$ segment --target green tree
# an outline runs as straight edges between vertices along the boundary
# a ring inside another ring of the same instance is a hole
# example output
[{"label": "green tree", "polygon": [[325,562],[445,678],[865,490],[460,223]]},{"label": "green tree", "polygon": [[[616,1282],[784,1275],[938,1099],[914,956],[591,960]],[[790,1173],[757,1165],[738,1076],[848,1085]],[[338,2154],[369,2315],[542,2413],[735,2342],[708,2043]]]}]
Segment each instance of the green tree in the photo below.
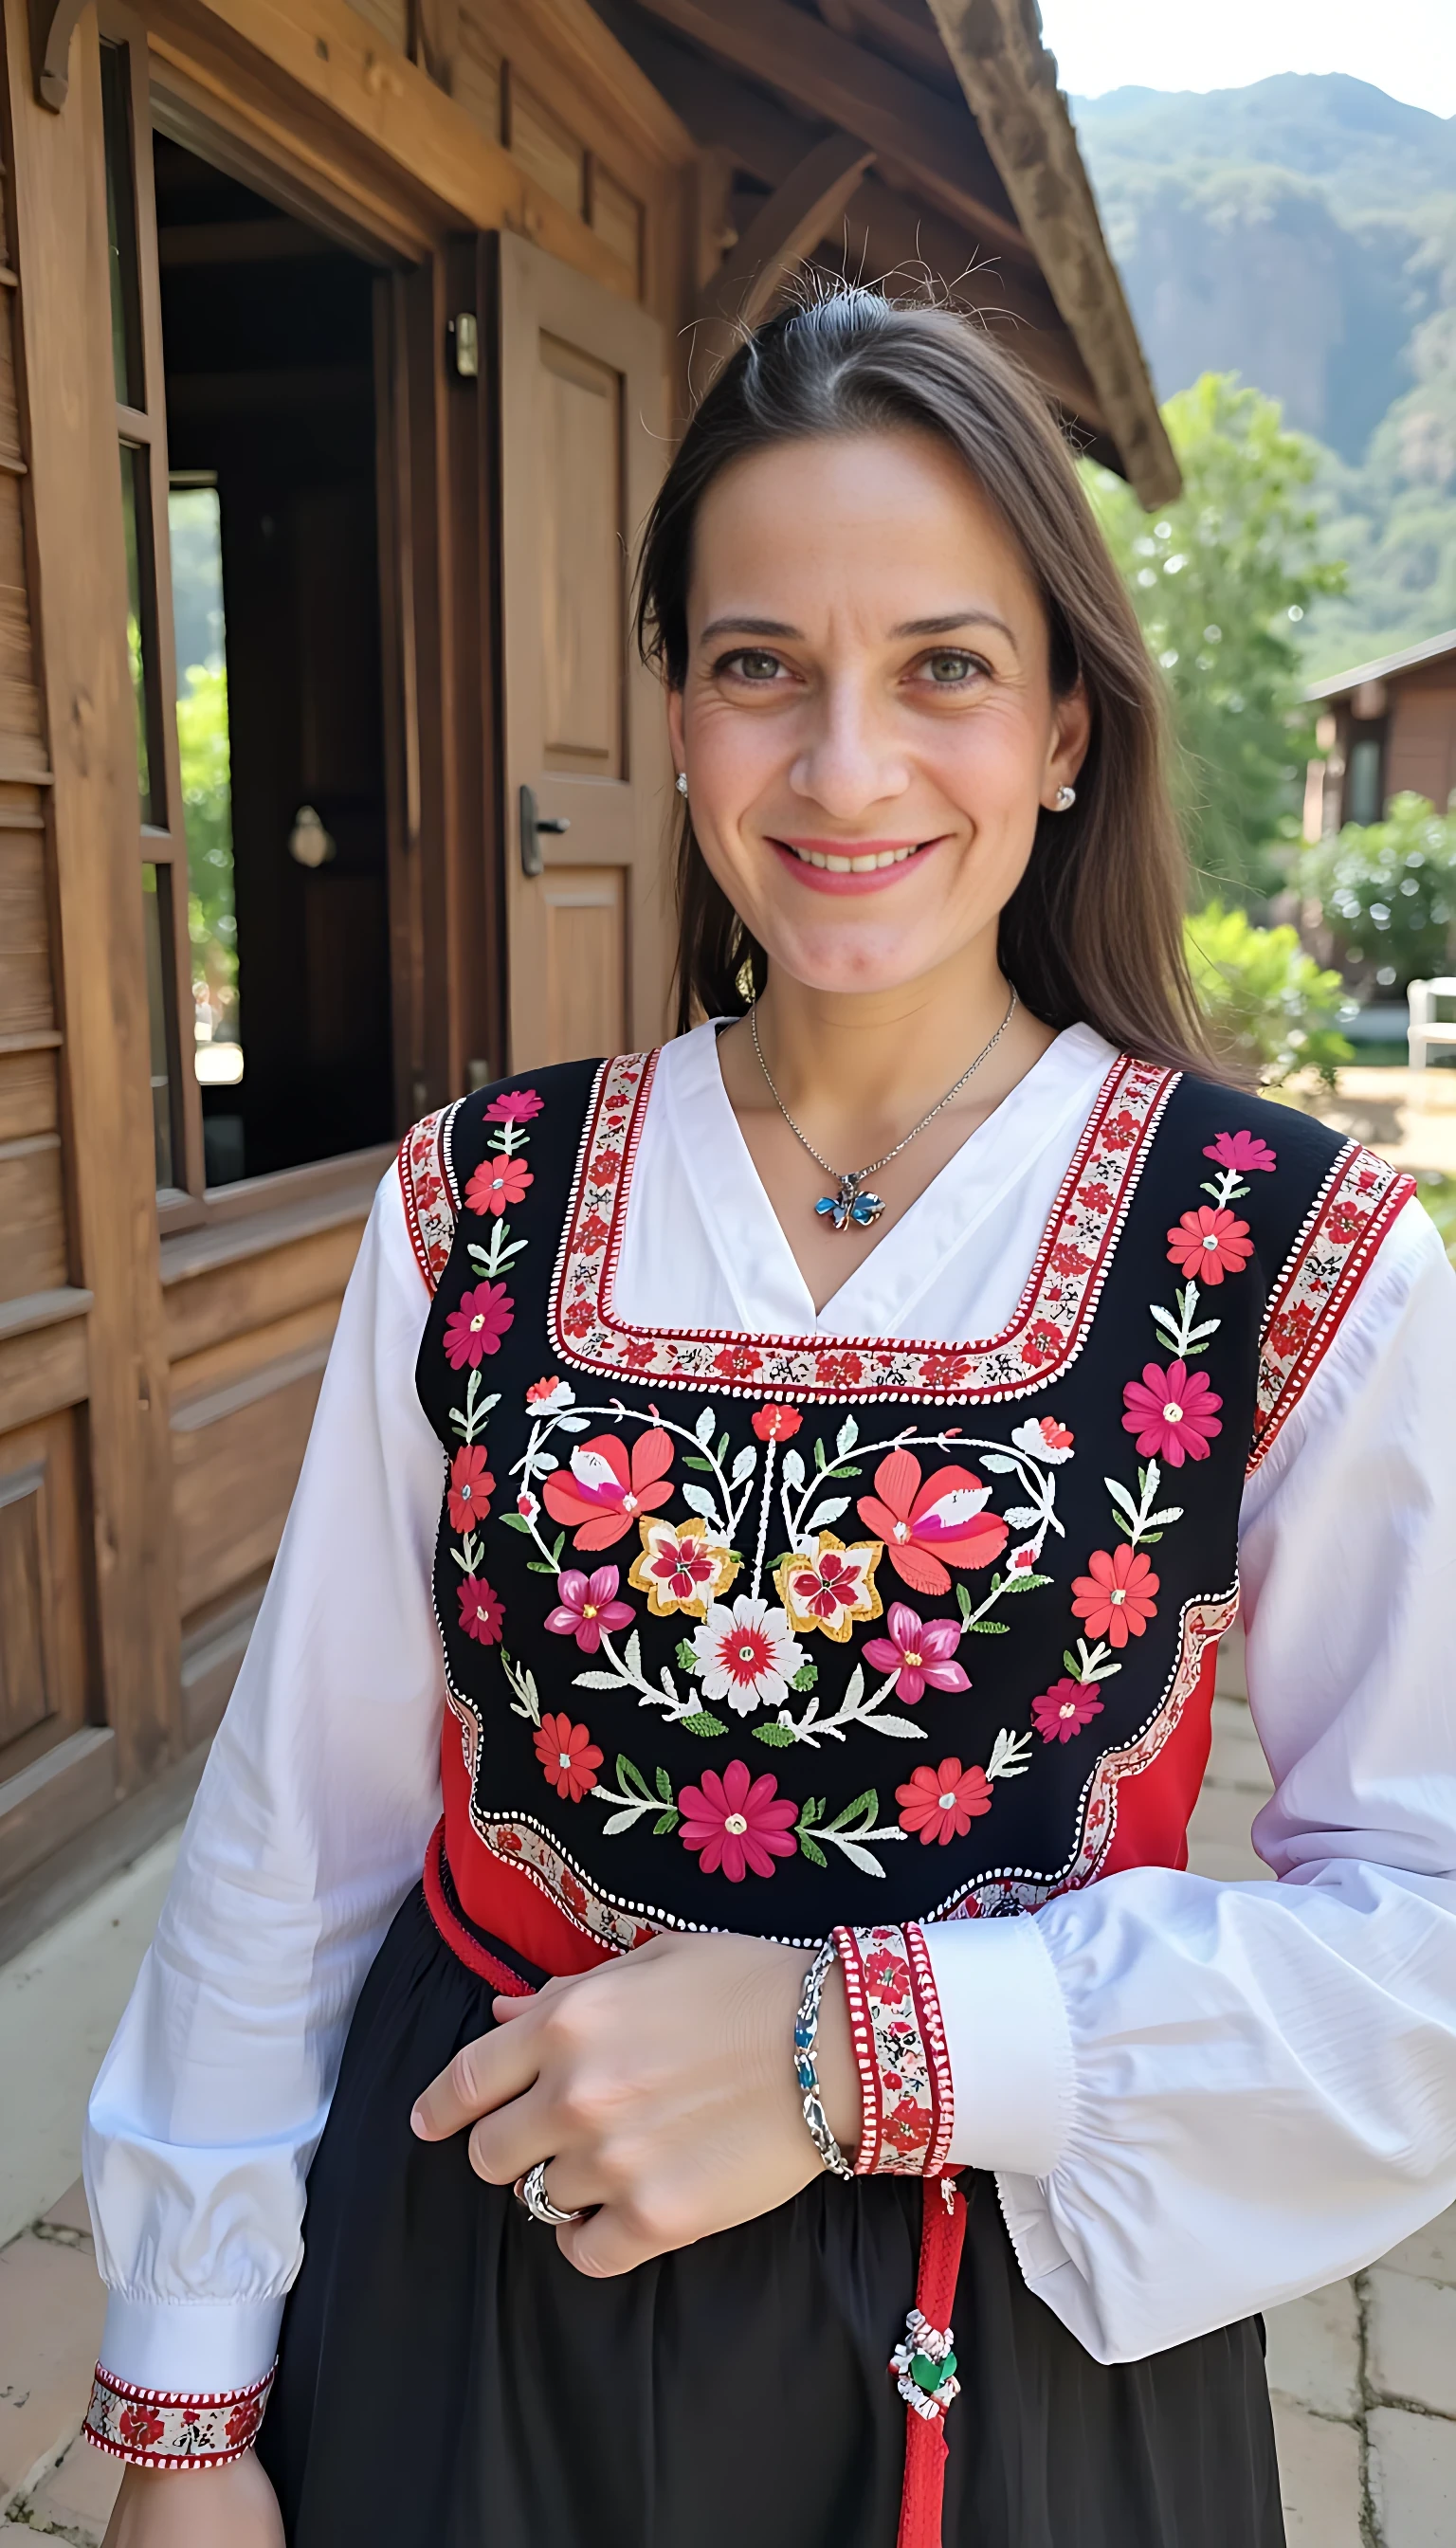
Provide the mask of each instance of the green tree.
[{"label": "green tree", "polygon": [[1149,520],[1125,483],[1100,468],[1085,468],[1091,498],[1169,688],[1177,748],[1174,776],[1191,855],[1206,883],[1238,899],[1278,889],[1298,836],[1297,799],[1314,735],[1301,699],[1303,677],[1297,629],[1315,597],[1341,590],[1344,569],[1320,557],[1319,522],[1307,495],[1319,462],[1318,446],[1284,428],[1278,404],[1229,375],[1206,374],[1162,410],[1185,481],[1180,499]]},{"label": "green tree", "polygon": [[237,970],[230,800],[230,770],[227,678],[222,666],[192,666],[186,675],[188,689],[177,697],[177,722],[189,881],[189,921],[195,988],[204,988],[219,1026],[234,1037],[237,1031]]},{"label": "green tree", "polygon": [[1332,1089],[1337,1067],[1353,1058],[1352,1047],[1336,1027],[1344,993],[1338,974],[1322,968],[1302,949],[1294,927],[1257,928],[1240,909],[1228,909],[1216,899],[1185,922],[1185,944],[1198,995],[1209,1018],[1216,1044],[1263,1084],[1276,1087],[1300,1069],[1314,1069]]},{"label": "green tree", "polygon": [[1429,801],[1408,790],[1393,798],[1384,821],[1365,826],[1351,824],[1305,852],[1299,878],[1305,897],[1318,903],[1333,945],[1353,981],[1374,986],[1377,995],[1403,992],[1410,980],[1449,972],[1456,926],[1456,814],[1438,815]]}]

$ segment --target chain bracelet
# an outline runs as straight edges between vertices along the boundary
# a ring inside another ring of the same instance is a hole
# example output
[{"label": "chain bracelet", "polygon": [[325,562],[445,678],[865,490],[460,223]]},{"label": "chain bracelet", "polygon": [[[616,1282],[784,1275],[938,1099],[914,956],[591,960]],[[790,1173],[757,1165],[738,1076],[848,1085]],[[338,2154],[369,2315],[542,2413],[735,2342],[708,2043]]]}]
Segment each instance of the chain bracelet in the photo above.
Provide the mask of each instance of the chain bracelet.
[{"label": "chain bracelet", "polygon": [[801,2095],[804,2122],[825,2168],[848,2181],[856,2174],[834,2136],[825,2113],[815,2059],[816,2041],[824,1983],[838,1953],[832,1937],[821,1947],[806,1975],[794,2025],[793,2074]]}]

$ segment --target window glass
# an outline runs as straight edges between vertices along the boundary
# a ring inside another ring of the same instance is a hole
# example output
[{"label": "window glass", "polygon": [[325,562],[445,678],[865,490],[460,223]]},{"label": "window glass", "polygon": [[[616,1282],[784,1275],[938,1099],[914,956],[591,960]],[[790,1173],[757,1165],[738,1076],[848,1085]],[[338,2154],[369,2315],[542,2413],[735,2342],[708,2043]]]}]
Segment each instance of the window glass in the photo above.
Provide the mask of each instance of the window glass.
[{"label": "window glass", "polygon": [[1351,748],[1345,820],[1363,825],[1379,821],[1382,811],[1382,746],[1379,738],[1367,737],[1356,741]]},{"label": "window glass", "polygon": [[138,788],[142,824],[160,826],[165,820],[163,789],[164,758],[159,744],[156,640],[148,451],[125,442],[120,447],[128,595],[128,651],[136,717]]},{"label": "window glass", "polygon": [[175,1045],[171,996],[171,923],[168,897],[170,878],[166,870],[148,863],[142,865],[144,949],[149,1020],[149,1046],[156,1184],[159,1190],[176,1187],[174,1128],[174,1091],[171,1061]]},{"label": "window glass", "polygon": [[196,1077],[204,1087],[235,1086],[244,1076],[239,1012],[220,497],[213,479],[174,477],[169,498],[169,527],[178,673],[177,716],[188,869]]},{"label": "window glass", "polygon": [[116,396],[120,403],[141,411],[146,407],[141,340],[139,277],[127,47],[103,41],[101,58],[111,294],[112,343]]}]

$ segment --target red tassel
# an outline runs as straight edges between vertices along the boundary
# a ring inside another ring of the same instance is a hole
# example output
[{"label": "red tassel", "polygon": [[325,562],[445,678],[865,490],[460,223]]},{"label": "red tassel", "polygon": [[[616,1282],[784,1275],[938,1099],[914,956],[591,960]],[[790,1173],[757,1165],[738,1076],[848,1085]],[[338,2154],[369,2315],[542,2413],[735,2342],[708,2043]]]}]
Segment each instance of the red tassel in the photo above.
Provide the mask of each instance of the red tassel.
[{"label": "red tassel", "polygon": [[[945,2416],[956,2393],[954,2365],[952,2318],[966,2226],[966,2204],[953,2175],[947,2174],[925,2180],[922,2237],[915,2306],[909,2317],[907,2338],[897,2349],[889,2367],[898,2374],[902,2396],[911,2388],[931,2412],[907,2402],[905,2466],[897,2548],[942,2548],[945,2465],[948,2453],[944,2430]],[[915,2380],[912,2365],[921,2367],[922,2379]],[[931,2376],[938,2369],[942,2375],[938,2387]]]}]

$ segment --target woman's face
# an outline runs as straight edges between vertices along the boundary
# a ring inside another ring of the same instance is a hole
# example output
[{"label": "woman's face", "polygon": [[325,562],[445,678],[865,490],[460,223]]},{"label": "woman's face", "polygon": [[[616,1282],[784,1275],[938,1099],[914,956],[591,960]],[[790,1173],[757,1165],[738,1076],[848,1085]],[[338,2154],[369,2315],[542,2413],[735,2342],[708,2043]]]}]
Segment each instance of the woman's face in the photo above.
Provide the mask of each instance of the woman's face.
[{"label": "woman's face", "polygon": [[683,690],[669,694],[672,739],[703,856],[743,921],[776,965],[816,990],[883,991],[941,967],[993,930],[1030,858],[1039,813],[1077,773],[1088,742],[1088,713],[1081,690],[1052,698],[1045,611],[1018,547],[958,460],[935,437],[908,429],[784,443],[731,465],[712,485],[697,511],[688,601],[688,662]]}]

